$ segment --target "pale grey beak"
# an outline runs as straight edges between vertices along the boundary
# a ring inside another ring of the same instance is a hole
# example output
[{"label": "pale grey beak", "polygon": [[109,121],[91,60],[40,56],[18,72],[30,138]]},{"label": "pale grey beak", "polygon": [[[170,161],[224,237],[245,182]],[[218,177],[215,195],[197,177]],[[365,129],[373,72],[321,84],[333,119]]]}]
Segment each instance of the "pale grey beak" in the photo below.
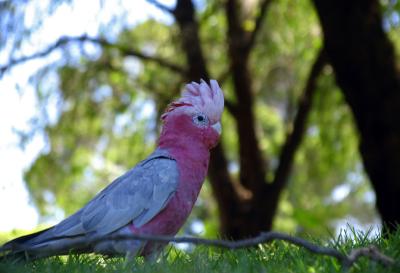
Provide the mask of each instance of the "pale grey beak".
[{"label": "pale grey beak", "polygon": [[214,124],[213,123],[212,128],[216,131],[217,131],[220,136],[222,131],[221,123],[219,122],[218,122]]}]

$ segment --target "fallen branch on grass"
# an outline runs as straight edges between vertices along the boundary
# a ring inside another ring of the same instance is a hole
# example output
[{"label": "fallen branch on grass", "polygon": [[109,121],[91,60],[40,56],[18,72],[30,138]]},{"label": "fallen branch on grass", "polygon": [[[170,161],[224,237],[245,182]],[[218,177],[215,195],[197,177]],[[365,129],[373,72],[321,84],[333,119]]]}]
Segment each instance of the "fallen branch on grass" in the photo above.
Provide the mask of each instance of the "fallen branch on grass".
[{"label": "fallen branch on grass", "polygon": [[394,259],[381,253],[375,246],[371,246],[354,249],[347,255],[333,248],[321,246],[315,244],[307,240],[282,233],[276,232],[264,232],[256,237],[235,241],[208,239],[193,237],[175,237],[165,236],[143,235],[124,235],[100,237],[91,240],[88,244],[95,244],[101,242],[115,240],[138,240],[167,243],[173,242],[176,243],[188,243],[196,245],[202,245],[230,249],[238,249],[252,247],[262,244],[268,243],[277,240],[284,241],[297,246],[304,248],[313,253],[332,257],[338,260],[341,264],[343,268],[349,268],[361,257],[367,257],[372,260],[380,263],[386,266],[395,265],[395,260]]}]

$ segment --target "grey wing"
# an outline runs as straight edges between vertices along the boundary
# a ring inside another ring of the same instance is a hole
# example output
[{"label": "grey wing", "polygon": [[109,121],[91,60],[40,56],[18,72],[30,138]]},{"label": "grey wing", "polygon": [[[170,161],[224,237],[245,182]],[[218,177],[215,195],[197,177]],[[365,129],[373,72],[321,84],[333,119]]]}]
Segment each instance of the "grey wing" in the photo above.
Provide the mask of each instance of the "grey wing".
[{"label": "grey wing", "polygon": [[179,177],[179,173],[176,161],[170,157],[163,151],[158,150],[147,159],[138,164],[136,167],[117,179],[101,192],[91,201],[84,207],[76,213],[55,226],[52,231],[53,236],[73,236],[81,234],[92,234],[101,235],[110,233],[122,227],[131,222],[137,227],[144,225],[160,212],[166,205],[177,189]]}]

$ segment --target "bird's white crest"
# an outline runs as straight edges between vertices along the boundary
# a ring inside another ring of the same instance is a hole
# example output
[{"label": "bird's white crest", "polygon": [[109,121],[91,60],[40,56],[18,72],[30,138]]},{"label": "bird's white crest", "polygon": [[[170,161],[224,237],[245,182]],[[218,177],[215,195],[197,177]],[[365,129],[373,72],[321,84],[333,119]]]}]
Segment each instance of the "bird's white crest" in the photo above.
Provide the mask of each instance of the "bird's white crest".
[{"label": "bird's white crest", "polygon": [[193,107],[197,110],[205,114],[213,124],[214,123],[220,121],[224,106],[224,98],[223,93],[216,80],[210,80],[210,86],[203,80],[201,80],[200,83],[193,82],[186,85],[182,92],[182,96],[177,100],[171,103],[164,114],[162,116],[163,120],[168,114],[170,112],[179,107]]}]

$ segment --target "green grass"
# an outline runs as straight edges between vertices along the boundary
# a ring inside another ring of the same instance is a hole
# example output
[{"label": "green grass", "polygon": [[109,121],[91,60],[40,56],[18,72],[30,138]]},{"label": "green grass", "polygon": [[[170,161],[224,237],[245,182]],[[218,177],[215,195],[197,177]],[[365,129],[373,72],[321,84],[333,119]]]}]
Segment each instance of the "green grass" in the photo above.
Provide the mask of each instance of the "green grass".
[{"label": "green grass", "polygon": [[[309,273],[318,272],[341,272],[341,266],[338,261],[333,258],[311,253],[303,249],[280,241],[275,242],[251,249],[244,249],[233,251],[198,246],[190,253],[183,252],[171,247],[164,256],[155,261],[146,261],[142,258],[127,262],[122,258],[105,259],[101,256],[91,255],[74,255],[62,257],[56,257],[40,260],[34,262],[13,264],[9,262],[0,263],[0,273],[27,273],[31,272],[44,273],[79,273],[108,273],[113,272],[117,273],[132,272],[161,272],[165,273],[192,272],[197,273],[220,272],[235,273],[244,272],[248,273],[255,272],[305,272]],[[387,267],[372,261],[367,258],[361,258],[348,272],[400,272],[399,262],[400,258],[400,231],[388,238],[368,238],[367,234],[357,233],[350,234],[343,233],[335,240],[326,245],[338,249],[344,253],[348,253],[351,249],[375,244],[384,254],[396,259],[397,265]],[[314,239],[315,244],[319,242]]]}]

